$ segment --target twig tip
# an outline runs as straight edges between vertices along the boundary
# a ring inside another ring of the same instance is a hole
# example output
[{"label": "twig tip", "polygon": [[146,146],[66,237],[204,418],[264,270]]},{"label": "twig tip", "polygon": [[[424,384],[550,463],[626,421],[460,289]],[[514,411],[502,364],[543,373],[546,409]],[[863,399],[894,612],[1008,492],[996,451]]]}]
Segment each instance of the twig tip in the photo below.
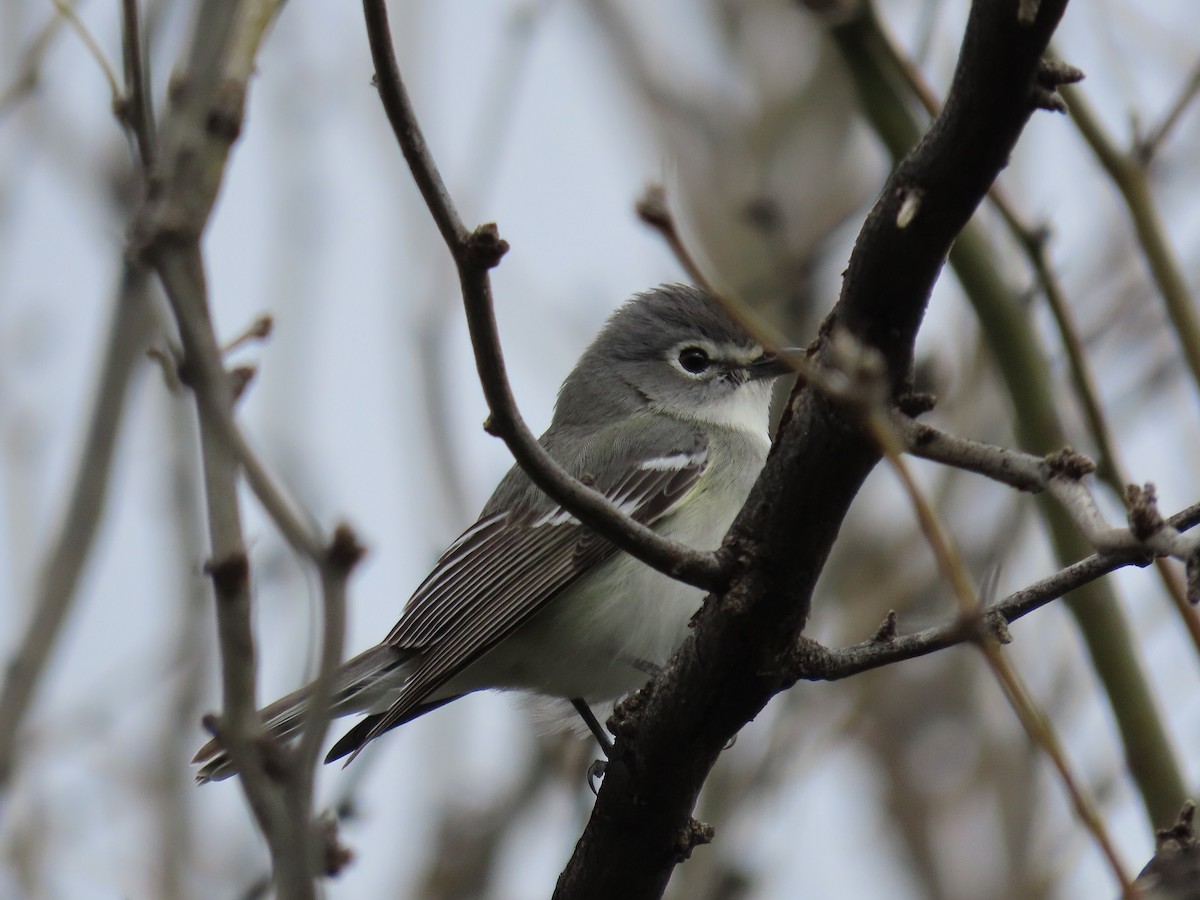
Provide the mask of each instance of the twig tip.
[{"label": "twig tip", "polygon": [[331,566],[343,575],[349,572],[365,554],[366,549],[358,540],[357,536],[349,524],[343,522],[336,525],[327,553],[327,558]]},{"label": "twig tip", "polygon": [[874,634],[871,639],[872,643],[889,643],[895,640],[897,633],[898,616],[895,610],[889,610],[883,621]]},{"label": "twig tip", "polygon": [[680,863],[689,859],[695,847],[711,843],[715,835],[715,830],[713,826],[690,817],[678,835],[675,847],[675,860]]}]

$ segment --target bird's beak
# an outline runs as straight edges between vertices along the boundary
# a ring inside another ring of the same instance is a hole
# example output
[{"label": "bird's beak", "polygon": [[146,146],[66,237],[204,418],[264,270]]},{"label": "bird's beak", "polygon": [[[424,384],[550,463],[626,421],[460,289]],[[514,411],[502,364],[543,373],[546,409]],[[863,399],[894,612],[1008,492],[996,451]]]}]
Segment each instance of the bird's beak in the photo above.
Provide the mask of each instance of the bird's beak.
[{"label": "bird's beak", "polygon": [[747,372],[750,380],[755,380],[793,374],[798,371],[798,362],[803,359],[804,348],[794,347],[788,347],[773,351],[765,352],[763,356],[746,367]]}]

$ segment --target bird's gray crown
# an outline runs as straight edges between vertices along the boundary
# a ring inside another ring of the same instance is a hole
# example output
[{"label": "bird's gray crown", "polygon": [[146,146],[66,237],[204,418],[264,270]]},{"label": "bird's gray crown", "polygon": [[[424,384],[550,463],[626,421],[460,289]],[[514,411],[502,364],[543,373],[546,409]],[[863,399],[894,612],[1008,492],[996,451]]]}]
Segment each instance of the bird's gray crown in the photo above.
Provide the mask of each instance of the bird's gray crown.
[{"label": "bird's gray crown", "polygon": [[717,346],[753,347],[757,344],[720,302],[698,288],[681,284],[666,284],[637,295],[614,312],[587,352],[597,354],[606,359],[634,361],[662,358],[666,352],[682,340],[699,340]]},{"label": "bird's gray crown", "polygon": [[725,388],[702,383],[681,365],[680,351],[694,346],[717,362],[742,366],[762,357],[763,349],[716,299],[696,287],[668,283],[633,297],[614,312],[567,378],[560,391],[554,419],[554,425],[597,424],[619,417],[629,416],[647,408],[683,408],[707,401]]}]

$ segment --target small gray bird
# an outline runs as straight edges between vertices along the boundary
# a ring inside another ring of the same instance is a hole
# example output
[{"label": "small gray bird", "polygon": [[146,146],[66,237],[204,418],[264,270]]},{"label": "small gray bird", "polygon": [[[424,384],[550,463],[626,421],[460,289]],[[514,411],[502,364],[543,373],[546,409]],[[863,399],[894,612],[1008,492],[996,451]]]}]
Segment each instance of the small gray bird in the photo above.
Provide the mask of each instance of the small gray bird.
[{"label": "small gray bird", "polygon": [[[637,689],[680,645],[704,592],[655,571],[596,535],[535,487],[515,465],[500,483],[477,520],[445,552],[409,600],[398,623],[381,643],[339,667],[332,690],[332,715],[367,714],[331,749],[326,762],[355,754],[377,736],[471,692],[486,688],[523,690],[571,701],[607,750],[607,740],[590,709]],[[791,368],[752,338],[718,302],[693,286],[665,285],[635,297],[616,311],[562,384],[550,428],[539,438],[543,448],[574,476],[587,479],[630,517],[697,549],[717,549],[767,458],[770,381]],[[303,724],[310,688],[304,687],[260,711],[265,731],[279,739],[292,738]],[[211,741],[196,754],[199,782],[228,778],[234,771],[217,742]]]}]

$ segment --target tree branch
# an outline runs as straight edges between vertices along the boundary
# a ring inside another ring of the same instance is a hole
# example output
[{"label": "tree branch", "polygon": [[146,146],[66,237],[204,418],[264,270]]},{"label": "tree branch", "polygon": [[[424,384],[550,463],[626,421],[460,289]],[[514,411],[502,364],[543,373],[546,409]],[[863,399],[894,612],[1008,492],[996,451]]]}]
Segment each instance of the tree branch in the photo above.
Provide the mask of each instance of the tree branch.
[{"label": "tree branch", "polygon": [[[926,655],[970,640],[973,635],[959,619],[907,634],[887,633],[853,645],[831,649],[801,636],[793,650],[791,675],[797,680],[826,681],[840,680],[863,672]],[[984,622],[1009,624],[1088,583],[1129,565],[1144,566],[1147,562],[1145,551],[1132,548],[1125,548],[1109,552],[1098,552],[1024,588],[986,605],[981,612]],[[1174,529],[1185,532],[1200,523],[1200,504],[1195,504],[1170,517],[1166,522]]]},{"label": "tree branch", "polygon": [[889,424],[914,455],[983,475],[1023,491],[1046,491],[1058,501],[1091,545],[1101,552],[1131,552],[1144,558],[1170,556],[1187,564],[1200,551],[1200,536],[1184,537],[1158,514],[1152,486],[1128,485],[1126,492],[1129,502],[1129,528],[1116,528],[1107,523],[1084,479],[1094,471],[1095,463],[1067,447],[1045,458],[950,435],[898,413],[892,413]]},{"label": "tree branch", "polygon": [[664,537],[627,516],[599,493],[573,477],[543,449],[520,415],[510,388],[495,321],[489,274],[508,248],[500,237],[495,225],[484,225],[471,232],[466,230],[448,194],[422,134],[396,62],[384,0],[363,0],[364,14],[381,100],[412,175],[457,266],[479,378],[491,414],[484,428],[504,441],[518,464],[540,489],[604,538],[649,565],[680,580],[708,590],[720,589],[726,582],[726,574],[716,554],[699,551]]},{"label": "tree branch", "polygon": [[1194,384],[1200,388],[1200,319],[1181,263],[1169,239],[1154,195],[1148,171],[1136,151],[1126,152],[1120,149],[1113,138],[1106,130],[1081,89],[1071,87],[1063,92],[1069,108],[1071,119],[1120,194],[1127,208],[1136,237],[1152,277],[1158,288]]},{"label": "tree branch", "polygon": [[89,555],[105,507],[115,445],[131,380],[154,331],[154,316],[150,299],[147,273],[138,265],[125,265],[114,301],[113,317],[86,435],[76,463],[76,472],[58,530],[40,567],[38,589],[31,605],[32,615],[14,656],[8,663],[0,696],[0,788],[7,784],[13,773],[23,721],[62,627],[69,614],[78,580]]},{"label": "tree branch", "polygon": [[[130,252],[153,264],[165,288],[179,329],[184,355],[179,368],[180,379],[192,389],[199,413],[211,559],[208,568],[215,589],[223,691],[223,717],[207,719],[238,772],[245,795],[270,849],[276,894],[301,900],[315,896],[314,876],[338,864],[341,857],[332,829],[310,818],[315,757],[327,724],[331,675],[342,655],[345,582],[360,552],[349,529],[340,528],[328,548],[316,522],[278,487],[244,441],[233,414],[237,385],[226,370],[210,314],[200,240],[223,180],[228,155],[242,128],[248,83],[261,41],[281,4],[278,0],[243,0],[239,3],[201,3],[188,60],[172,77],[159,148],[145,141],[158,165],[147,180],[147,195],[130,232]],[[260,741],[255,699],[255,651],[250,613],[249,562],[241,527],[237,477],[242,472],[284,537],[319,569],[323,590],[323,631],[321,664],[298,753],[284,754]],[[142,48],[126,46],[126,61],[132,61]],[[147,110],[134,123],[149,128]],[[137,30],[127,22],[126,39],[131,40]]]},{"label": "tree branch", "polygon": [[[619,737],[594,812],[556,889],[556,898],[660,897],[673,868],[705,832],[688,823],[702,784],[727,741],[787,684],[786,662],[806,621],[815,584],[848,506],[880,454],[867,434],[836,401],[812,389],[795,394],[766,467],[724,548],[738,563],[729,591],[706,602],[692,635],[660,675],[622,706],[610,722]],[[823,329],[816,356],[818,363],[829,360],[831,333],[840,327],[882,356],[893,392],[907,378],[916,334],[930,292],[953,241],[1005,163],[1034,106],[1042,55],[1066,0],[1043,0],[1032,26],[1018,24],[1012,3],[977,0],[973,5],[947,105],[917,147],[899,164],[861,231],[845,277],[841,299]]]},{"label": "tree branch", "polygon": [[[1161,823],[1173,815],[1187,792],[1183,774],[1141,663],[1114,586],[1098,580],[1065,599],[1087,646],[1091,661],[1111,704],[1124,746],[1124,757],[1137,784],[1150,823]],[[1067,444],[1065,428],[1058,413],[1047,356],[1024,304],[995,263],[996,255],[982,228],[972,221],[959,234],[950,253],[949,261],[976,313],[982,335],[1003,378],[1014,414],[1014,430],[1022,446],[1040,452],[1051,452]],[[866,113],[897,161],[917,140],[918,126],[906,112],[909,96],[896,90],[889,74],[894,65],[892,55],[880,43],[871,3],[862,3],[854,16],[831,24],[831,31],[856,77]],[[1038,505],[1060,565],[1066,565],[1091,551],[1072,520],[1055,503],[1043,502]]]}]

